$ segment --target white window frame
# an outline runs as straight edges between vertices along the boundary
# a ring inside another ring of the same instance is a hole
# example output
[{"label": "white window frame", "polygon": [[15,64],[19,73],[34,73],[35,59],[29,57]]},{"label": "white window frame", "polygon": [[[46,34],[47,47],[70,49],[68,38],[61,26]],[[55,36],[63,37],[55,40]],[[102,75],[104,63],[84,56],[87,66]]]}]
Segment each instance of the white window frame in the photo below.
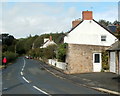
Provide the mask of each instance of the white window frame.
[{"label": "white window frame", "polygon": [[105,35],[101,35],[101,42],[106,42],[107,40],[107,36]]}]

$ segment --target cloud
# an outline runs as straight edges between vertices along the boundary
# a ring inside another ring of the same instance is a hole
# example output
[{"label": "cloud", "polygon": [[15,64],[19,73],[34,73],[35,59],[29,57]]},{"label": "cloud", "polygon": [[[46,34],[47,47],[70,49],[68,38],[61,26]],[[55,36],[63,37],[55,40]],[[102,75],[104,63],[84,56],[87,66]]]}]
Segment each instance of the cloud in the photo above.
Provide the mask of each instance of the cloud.
[{"label": "cloud", "polygon": [[[70,27],[70,21],[68,17],[67,19],[65,15],[68,13],[64,14],[62,14],[63,11],[65,10],[60,6],[61,7],[47,5],[43,4],[31,3],[19,3],[10,9],[5,9],[4,8],[5,12],[3,12],[3,17],[2,30],[0,31],[4,32],[8,32],[13,35],[17,38],[24,37],[28,36],[29,34],[34,35],[38,34],[39,35],[44,33],[53,32],[59,32],[68,30]],[[70,11],[69,10],[68,14],[73,14],[69,12],[72,10],[70,9],[69,9]],[[60,12],[61,14],[63,15],[59,16]]]},{"label": "cloud", "polygon": [[[26,37],[30,35],[28,34],[35,35],[39,35],[44,33],[59,32],[63,31],[65,32],[71,29],[71,24],[72,20],[77,19],[81,17],[81,10],[79,10],[75,7],[77,6],[64,6],[64,4],[62,3],[57,3],[53,4],[49,3],[37,3],[33,2],[33,3],[26,2],[22,2],[20,3],[16,3],[13,5],[13,3],[6,3],[3,4],[3,16],[2,21],[0,18],[0,21],[3,23],[0,23],[0,31],[3,32],[7,32],[12,35],[13,35],[17,38]],[[94,12],[94,16],[96,20],[101,19],[113,20],[117,14],[113,10],[115,10],[115,8],[113,9],[112,8],[104,12],[100,12],[98,11]],[[10,5],[11,4],[12,4],[12,6]],[[113,14],[115,15],[110,15]]]},{"label": "cloud", "polygon": [[108,21],[115,22],[113,21],[118,20],[118,8],[117,7],[113,7],[108,10],[103,12],[95,12],[94,14],[94,18],[97,20],[103,19]]}]

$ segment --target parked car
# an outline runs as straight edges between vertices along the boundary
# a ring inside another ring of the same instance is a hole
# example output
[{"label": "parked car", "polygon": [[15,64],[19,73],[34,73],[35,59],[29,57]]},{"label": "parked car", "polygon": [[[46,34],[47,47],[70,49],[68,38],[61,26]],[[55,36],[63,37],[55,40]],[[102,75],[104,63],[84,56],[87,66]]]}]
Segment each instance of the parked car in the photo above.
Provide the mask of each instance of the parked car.
[{"label": "parked car", "polygon": [[33,57],[31,56],[27,57],[30,59],[33,59]]},{"label": "parked car", "polygon": [[25,56],[25,58],[29,59],[29,56]]},{"label": "parked car", "polygon": [[31,56],[25,56],[25,58],[29,59],[33,59],[33,57]]}]

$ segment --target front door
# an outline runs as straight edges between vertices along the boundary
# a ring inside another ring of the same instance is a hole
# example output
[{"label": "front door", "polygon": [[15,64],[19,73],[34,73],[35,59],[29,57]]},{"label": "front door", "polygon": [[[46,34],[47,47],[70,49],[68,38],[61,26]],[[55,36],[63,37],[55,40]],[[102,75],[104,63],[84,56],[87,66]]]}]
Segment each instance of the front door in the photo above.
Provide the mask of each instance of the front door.
[{"label": "front door", "polygon": [[93,72],[101,72],[102,67],[101,60],[101,53],[93,53]]},{"label": "front door", "polygon": [[115,71],[116,67],[116,61],[115,56],[115,52],[110,52],[110,72],[116,73],[116,69]]}]

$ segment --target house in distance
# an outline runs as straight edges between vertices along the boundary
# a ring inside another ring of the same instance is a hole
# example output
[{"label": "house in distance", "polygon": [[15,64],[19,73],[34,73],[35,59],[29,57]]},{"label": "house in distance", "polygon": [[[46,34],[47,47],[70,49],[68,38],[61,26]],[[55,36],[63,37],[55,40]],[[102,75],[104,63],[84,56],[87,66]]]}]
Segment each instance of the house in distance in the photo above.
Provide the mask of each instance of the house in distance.
[{"label": "house in distance", "polygon": [[[79,23],[73,27],[64,38],[64,43],[68,43],[68,50],[66,58],[67,70],[66,68],[65,73],[70,74],[77,73],[94,72],[100,72],[102,68],[102,53],[103,51],[108,49],[111,45],[117,41],[117,39],[109,30],[105,28],[96,21],[93,18],[93,12],[91,11],[83,11],[82,14],[82,20],[78,21],[77,19],[77,23]],[[76,24],[75,22],[72,24]]]},{"label": "house in distance", "polygon": [[44,44],[39,48],[46,48],[51,45],[58,45],[52,40],[52,36],[48,37],[50,38],[44,38]]}]

